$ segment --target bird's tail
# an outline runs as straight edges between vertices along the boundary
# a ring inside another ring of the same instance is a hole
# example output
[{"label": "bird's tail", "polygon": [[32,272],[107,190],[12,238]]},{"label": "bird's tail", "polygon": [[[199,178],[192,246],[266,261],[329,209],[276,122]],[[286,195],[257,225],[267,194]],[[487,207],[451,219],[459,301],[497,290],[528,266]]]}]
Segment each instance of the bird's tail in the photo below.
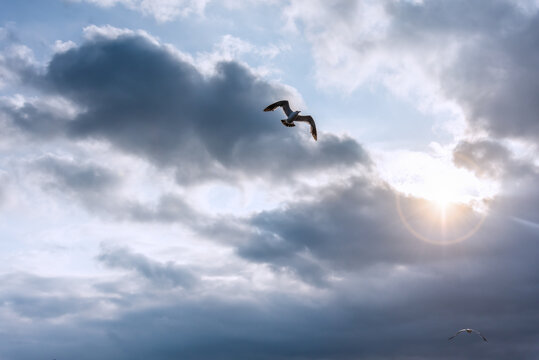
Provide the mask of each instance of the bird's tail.
[{"label": "bird's tail", "polygon": [[282,124],[287,127],[295,127],[295,124],[291,123],[289,123],[285,120],[281,120]]}]

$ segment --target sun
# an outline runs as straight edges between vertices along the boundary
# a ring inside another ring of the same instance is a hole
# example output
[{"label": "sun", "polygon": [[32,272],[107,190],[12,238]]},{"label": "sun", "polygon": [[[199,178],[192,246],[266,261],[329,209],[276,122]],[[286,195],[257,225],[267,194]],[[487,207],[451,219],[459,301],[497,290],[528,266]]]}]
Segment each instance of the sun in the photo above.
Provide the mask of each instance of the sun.
[{"label": "sun", "polygon": [[445,211],[450,203],[452,203],[454,198],[450,196],[448,196],[444,194],[439,193],[436,197],[434,201],[434,202],[438,207],[441,211]]},{"label": "sun", "polygon": [[468,238],[477,232],[486,217],[488,200],[495,196],[499,188],[497,184],[491,180],[479,178],[472,172],[464,168],[459,168],[454,165],[450,157],[437,157],[422,153],[412,153],[394,163],[394,167],[385,169],[385,178],[395,188],[397,196],[397,208],[400,219],[410,233],[416,237],[427,242],[445,245],[456,243]]},{"label": "sun", "polygon": [[479,178],[472,172],[464,168],[460,168],[455,166],[450,155],[442,156],[435,156],[420,152],[399,152],[381,160],[380,173],[383,178],[398,191],[404,194],[428,200],[440,208],[446,208],[451,204],[468,204],[493,197],[498,193],[499,185],[493,180]]},{"label": "sun", "polygon": [[456,171],[446,171],[441,172],[435,171],[426,174],[422,188],[417,195],[431,201],[435,204],[442,210],[447,209],[448,205],[452,203],[466,203],[473,197],[476,192],[466,174],[460,174]]}]

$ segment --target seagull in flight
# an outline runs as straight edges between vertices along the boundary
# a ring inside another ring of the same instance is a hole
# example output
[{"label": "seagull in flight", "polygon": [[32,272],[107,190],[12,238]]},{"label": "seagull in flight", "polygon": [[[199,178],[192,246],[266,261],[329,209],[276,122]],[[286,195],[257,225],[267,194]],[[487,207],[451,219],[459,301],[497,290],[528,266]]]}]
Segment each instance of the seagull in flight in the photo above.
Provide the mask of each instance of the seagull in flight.
[{"label": "seagull in flight", "polygon": [[454,338],[459,334],[465,332],[469,333],[467,334],[473,333],[471,332],[478,334],[485,342],[489,342],[487,340],[478,330],[466,328],[467,329],[462,329],[460,330],[454,335],[448,338],[448,340],[450,340]]},{"label": "seagull in flight", "polygon": [[300,111],[292,111],[287,100],[282,100],[274,103],[268,106],[264,110],[265,112],[269,111],[273,111],[277,108],[281,106],[288,119],[281,120],[282,124],[287,127],[293,127],[296,125],[293,123],[297,121],[302,122],[306,122],[310,124],[311,129],[311,133],[314,139],[317,140],[317,133],[316,126],[314,120],[311,116],[307,116],[299,115]]}]

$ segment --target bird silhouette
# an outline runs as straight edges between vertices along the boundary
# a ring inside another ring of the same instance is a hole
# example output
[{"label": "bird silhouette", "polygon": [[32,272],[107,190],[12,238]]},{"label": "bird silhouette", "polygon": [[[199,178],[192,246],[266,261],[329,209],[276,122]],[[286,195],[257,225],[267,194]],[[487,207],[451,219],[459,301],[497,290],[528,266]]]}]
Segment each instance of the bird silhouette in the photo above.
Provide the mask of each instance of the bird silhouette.
[{"label": "bird silhouette", "polygon": [[265,112],[269,111],[273,111],[277,108],[281,106],[288,119],[281,120],[282,124],[287,127],[293,127],[295,126],[294,122],[306,122],[310,124],[311,130],[311,134],[316,141],[317,139],[317,132],[316,125],[313,118],[307,114],[307,116],[299,115],[300,111],[292,111],[287,100],[282,100],[274,103],[268,106],[264,110]]},{"label": "bird silhouette", "polygon": [[478,330],[466,328],[467,329],[462,329],[460,330],[454,335],[448,338],[448,340],[451,340],[461,333],[466,332],[469,334],[474,333],[478,334],[485,342],[489,342],[488,341]]}]

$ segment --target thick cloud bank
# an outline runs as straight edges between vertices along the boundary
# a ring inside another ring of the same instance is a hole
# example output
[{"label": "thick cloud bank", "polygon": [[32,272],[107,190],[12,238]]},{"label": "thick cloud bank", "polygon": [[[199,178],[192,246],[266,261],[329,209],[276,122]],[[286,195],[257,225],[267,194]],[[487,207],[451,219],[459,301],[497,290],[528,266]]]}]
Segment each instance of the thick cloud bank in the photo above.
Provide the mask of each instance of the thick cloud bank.
[{"label": "thick cloud bank", "polygon": [[285,88],[260,79],[243,66],[234,62],[218,63],[215,75],[205,76],[194,66],[169,49],[142,35],[128,33],[115,37],[95,36],[80,46],[55,55],[51,60],[44,74],[29,82],[43,90],[68,99],[81,110],[73,119],[67,120],[46,112],[29,103],[15,108],[4,105],[5,111],[16,125],[39,138],[62,134],[73,139],[91,138],[105,140],[123,150],[145,158],[157,165],[175,169],[178,182],[184,184],[213,179],[231,180],[240,176],[267,178],[289,177],[301,172],[315,173],[321,169],[342,168],[356,164],[369,164],[368,155],[356,141],[324,133],[316,146],[309,137],[308,130],[301,126],[291,129],[284,128],[279,120],[283,115],[262,113],[262,109],[271,101],[292,96]]}]

